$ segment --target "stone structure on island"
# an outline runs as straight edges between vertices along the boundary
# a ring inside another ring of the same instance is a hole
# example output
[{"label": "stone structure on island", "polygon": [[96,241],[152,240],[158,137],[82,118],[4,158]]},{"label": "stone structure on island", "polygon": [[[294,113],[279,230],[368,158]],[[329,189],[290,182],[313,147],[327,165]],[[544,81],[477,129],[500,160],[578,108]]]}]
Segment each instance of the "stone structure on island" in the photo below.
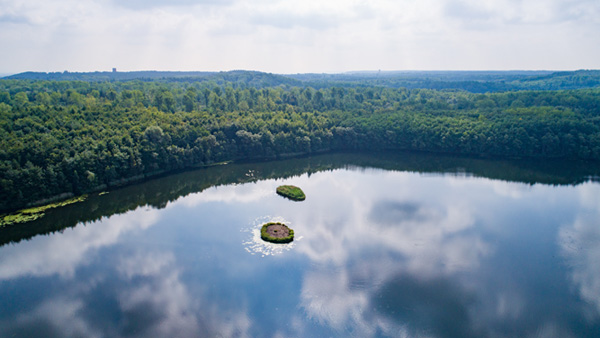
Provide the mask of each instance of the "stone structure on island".
[{"label": "stone structure on island", "polygon": [[279,222],[270,222],[263,225],[261,229],[261,239],[268,242],[275,243],[280,243],[280,244],[293,242],[294,236],[294,231],[290,228],[284,224]]}]

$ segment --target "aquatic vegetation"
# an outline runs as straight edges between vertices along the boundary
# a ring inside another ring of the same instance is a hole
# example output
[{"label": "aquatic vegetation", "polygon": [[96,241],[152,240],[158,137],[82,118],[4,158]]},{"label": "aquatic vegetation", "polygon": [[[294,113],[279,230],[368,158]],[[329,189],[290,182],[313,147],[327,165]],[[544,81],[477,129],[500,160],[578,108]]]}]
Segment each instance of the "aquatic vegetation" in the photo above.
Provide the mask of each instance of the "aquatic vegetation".
[{"label": "aquatic vegetation", "polygon": [[62,207],[71,204],[84,201],[87,197],[87,195],[84,195],[77,197],[66,200],[37,207],[34,207],[20,210],[14,213],[4,215],[0,217],[0,228],[6,226],[15,224],[31,222],[44,216],[46,211],[50,209],[55,208]]}]

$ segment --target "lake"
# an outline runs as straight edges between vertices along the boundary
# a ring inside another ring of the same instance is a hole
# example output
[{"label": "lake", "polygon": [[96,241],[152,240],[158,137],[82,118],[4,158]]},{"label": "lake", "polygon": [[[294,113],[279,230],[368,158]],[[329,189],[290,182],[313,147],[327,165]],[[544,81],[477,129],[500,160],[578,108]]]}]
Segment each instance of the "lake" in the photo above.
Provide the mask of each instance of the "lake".
[{"label": "lake", "polygon": [[[231,164],[185,172],[91,196],[84,202],[49,211],[41,220],[0,230],[0,331],[4,337],[349,337],[597,337],[600,331],[600,187],[597,164],[530,161],[498,161],[403,153],[331,154],[275,162]],[[270,244],[260,240],[259,228],[267,221],[283,221],[296,231],[292,244]],[[289,183],[301,187],[308,198],[297,203],[275,194],[276,186]]]}]

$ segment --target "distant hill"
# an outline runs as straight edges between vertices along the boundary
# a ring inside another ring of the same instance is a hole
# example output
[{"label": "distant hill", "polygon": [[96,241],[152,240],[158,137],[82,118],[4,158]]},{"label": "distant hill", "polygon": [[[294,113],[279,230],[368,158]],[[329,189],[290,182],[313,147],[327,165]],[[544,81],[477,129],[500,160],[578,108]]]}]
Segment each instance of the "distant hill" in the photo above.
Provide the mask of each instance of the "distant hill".
[{"label": "distant hill", "polygon": [[513,81],[512,84],[523,89],[555,90],[562,89],[568,89],[591,88],[600,86],[600,70],[577,70],[579,71],[557,72],[549,74],[537,76],[533,76]]},{"label": "distant hill", "polygon": [[116,72],[66,72],[25,72],[5,77],[8,79],[44,80],[61,81],[118,81],[141,80],[151,80],[173,78],[173,79],[194,78],[206,78],[218,73],[212,72],[175,72],[153,71]]},{"label": "distant hill", "polygon": [[314,87],[349,86],[380,86],[396,88],[423,88],[440,90],[447,89],[463,90],[476,93],[527,90],[549,90],[572,89],[600,87],[600,70],[579,70],[568,72],[536,71],[388,71],[380,72],[368,71],[337,74],[305,74],[287,75]]},{"label": "distant hill", "polygon": [[56,72],[52,73],[36,72],[26,72],[5,77],[5,79],[105,82],[110,81],[130,81],[135,80],[146,81],[181,82],[213,82],[217,85],[244,85],[259,88],[281,86],[294,86],[320,88],[343,87],[360,87],[419,88],[441,90],[463,90],[476,93],[514,91],[523,90],[556,90],[600,87],[600,70],[554,71],[382,71],[361,71],[336,74],[275,74],[253,71],[236,70],[224,72],[182,72],[160,71],[110,72]]},{"label": "distant hill", "polygon": [[537,77],[551,75],[553,71],[355,71],[337,74],[307,74],[287,75],[304,81],[345,81],[352,82],[370,80],[388,80],[420,81],[459,82],[471,81],[486,82],[506,82],[535,76]]},{"label": "distant hill", "polygon": [[262,88],[282,85],[299,86],[303,85],[300,81],[280,75],[254,71],[235,70],[224,72],[186,72],[164,71],[144,71],[122,72],[53,72],[49,73],[41,72],[25,72],[5,77],[4,79],[35,80],[62,81],[79,81],[96,82],[119,81],[130,81],[134,80],[147,81],[182,82],[197,82],[212,81],[219,85],[227,83],[243,83],[247,85]]},{"label": "distant hill", "polygon": [[368,71],[350,72],[338,74],[304,74],[286,75],[292,78],[303,81],[305,85],[309,85],[316,88],[323,88],[335,86],[367,87],[374,86],[397,88],[420,88],[440,90],[463,90],[476,93],[513,91],[524,90],[553,90],[591,88],[600,87],[600,70],[580,70],[567,72],[561,71],[557,72],[549,71],[382,71]]}]

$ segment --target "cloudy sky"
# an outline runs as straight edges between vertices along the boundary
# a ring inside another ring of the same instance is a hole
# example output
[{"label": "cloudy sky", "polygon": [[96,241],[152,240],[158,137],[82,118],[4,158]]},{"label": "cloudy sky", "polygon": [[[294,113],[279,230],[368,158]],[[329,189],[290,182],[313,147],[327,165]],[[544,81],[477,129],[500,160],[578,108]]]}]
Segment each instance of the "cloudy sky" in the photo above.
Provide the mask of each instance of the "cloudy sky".
[{"label": "cloudy sky", "polygon": [[590,68],[600,68],[600,0],[272,0],[0,0],[0,73],[15,73],[25,71],[104,71],[115,67],[121,70],[198,70],[213,71],[243,69],[280,73],[335,72],[358,70],[472,70],[542,69],[559,70]]}]

